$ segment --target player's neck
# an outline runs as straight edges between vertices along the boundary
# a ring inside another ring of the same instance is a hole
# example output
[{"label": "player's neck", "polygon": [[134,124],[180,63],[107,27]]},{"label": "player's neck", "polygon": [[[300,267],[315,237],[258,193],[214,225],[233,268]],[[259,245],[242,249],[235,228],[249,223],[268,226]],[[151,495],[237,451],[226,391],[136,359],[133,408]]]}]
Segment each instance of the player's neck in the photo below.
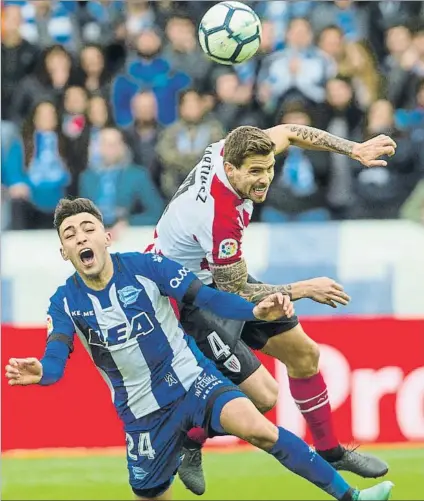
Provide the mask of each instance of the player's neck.
[{"label": "player's neck", "polygon": [[112,259],[110,254],[108,253],[105,261],[105,265],[99,275],[95,277],[87,277],[81,276],[81,278],[87,287],[94,290],[99,291],[105,289],[111,280],[113,276],[114,272],[114,268]]}]

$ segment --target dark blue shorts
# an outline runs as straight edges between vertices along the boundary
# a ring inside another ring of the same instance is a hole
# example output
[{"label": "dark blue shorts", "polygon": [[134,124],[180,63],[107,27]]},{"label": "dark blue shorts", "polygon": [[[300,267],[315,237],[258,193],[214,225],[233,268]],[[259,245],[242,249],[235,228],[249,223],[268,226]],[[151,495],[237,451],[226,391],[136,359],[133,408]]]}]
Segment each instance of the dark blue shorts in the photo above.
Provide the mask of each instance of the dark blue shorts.
[{"label": "dark blue shorts", "polygon": [[130,485],[137,494],[142,495],[142,491],[154,489],[164,485],[163,491],[170,485],[181,463],[181,449],[187,430],[197,426],[211,428],[216,432],[222,433],[219,423],[219,417],[225,404],[234,399],[246,396],[231,381],[223,376],[216,368],[214,364],[210,363],[199,376],[185,396],[177,400],[168,406],[138,420],[131,425],[126,427],[127,457]]}]

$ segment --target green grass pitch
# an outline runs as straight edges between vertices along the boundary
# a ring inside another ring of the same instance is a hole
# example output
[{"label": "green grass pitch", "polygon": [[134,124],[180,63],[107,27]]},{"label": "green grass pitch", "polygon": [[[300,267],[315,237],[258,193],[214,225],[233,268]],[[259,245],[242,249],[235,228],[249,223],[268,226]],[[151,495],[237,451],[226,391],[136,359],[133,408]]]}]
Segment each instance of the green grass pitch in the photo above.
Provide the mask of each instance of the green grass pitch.
[{"label": "green grass pitch", "polygon": [[[101,455],[35,458],[2,457],[2,500],[133,500],[132,493],[127,484],[127,475],[125,455]],[[247,450],[243,452],[226,453],[208,452],[204,454],[204,464],[207,477],[207,493],[199,498],[186,491],[178,479],[174,483],[173,499],[180,500],[200,499],[211,500],[319,500],[331,499],[318,489],[284,469],[272,458],[260,451]],[[395,482],[392,500],[424,500],[424,448],[399,448],[395,449],[373,449],[373,453],[390,462],[391,469],[386,478]],[[372,485],[375,480],[364,480],[346,473],[345,477],[355,486],[364,487]]]}]

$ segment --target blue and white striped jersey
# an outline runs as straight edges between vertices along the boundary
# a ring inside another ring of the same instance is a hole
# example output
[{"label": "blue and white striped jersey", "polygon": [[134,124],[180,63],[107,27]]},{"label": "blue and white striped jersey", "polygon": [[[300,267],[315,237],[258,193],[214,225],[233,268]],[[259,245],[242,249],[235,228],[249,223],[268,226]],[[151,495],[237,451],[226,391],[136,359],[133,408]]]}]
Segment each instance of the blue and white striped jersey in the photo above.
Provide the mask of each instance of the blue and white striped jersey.
[{"label": "blue and white striped jersey", "polygon": [[68,279],[65,285],[60,287],[52,297],[49,309],[49,336],[55,334],[69,337],[71,342],[76,333],[111,390],[113,402],[121,419],[128,424],[169,404],[185,394],[210,361],[199,351],[193,339],[186,335],[180,326],[167,296],[181,300],[196,276],[180,265],[161,256],[153,254],[127,253],[121,254],[111,254],[114,266],[114,276],[103,291],[95,291],[87,287],[76,273]]}]

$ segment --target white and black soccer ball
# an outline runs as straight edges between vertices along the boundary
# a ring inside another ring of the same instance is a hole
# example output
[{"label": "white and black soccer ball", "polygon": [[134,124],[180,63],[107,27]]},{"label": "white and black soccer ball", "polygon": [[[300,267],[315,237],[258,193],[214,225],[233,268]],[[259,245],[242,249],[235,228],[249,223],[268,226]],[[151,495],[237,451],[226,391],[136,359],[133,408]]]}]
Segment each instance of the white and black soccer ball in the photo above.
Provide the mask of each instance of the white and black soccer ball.
[{"label": "white and black soccer ball", "polygon": [[252,57],[257,51],[259,47],[261,39],[261,24],[260,20],[254,11],[249,7],[241,2],[233,1],[224,1],[215,5],[208,10],[200,22],[199,31],[199,41],[202,48],[208,57],[217,62],[222,64],[231,65],[246,61]]}]

